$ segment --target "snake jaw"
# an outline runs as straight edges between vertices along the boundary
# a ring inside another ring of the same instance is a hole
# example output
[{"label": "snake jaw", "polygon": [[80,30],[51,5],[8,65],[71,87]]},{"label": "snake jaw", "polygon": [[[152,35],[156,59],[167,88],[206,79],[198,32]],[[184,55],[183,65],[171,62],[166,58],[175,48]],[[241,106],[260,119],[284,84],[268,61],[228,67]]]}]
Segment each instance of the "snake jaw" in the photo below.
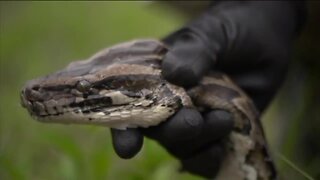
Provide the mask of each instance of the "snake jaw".
[{"label": "snake jaw", "polygon": [[84,111],[80,108],[70,109],[67,111],[65,111],[63,115],[48,115],[42,116],[31,114],[35,119],[41,122],[52,123],[75,124],[89,124],[93,125],[106,126],[118,129],[122,129],[139,127],[147,127],[156,125],[165,120],[172,115],[175,111],[170,106],[174,105],[169,105],[160,104],[151,100],[149,100],[142,98],[140,98],[127,104],[123,104],[117,107],[113,107],[99,108],[98,112],[90,111],[88,110]]},{"label": "snake jaw", "polygon": [[[101,83],[96,82],[88,88],[89,84],[87,81],[81,80],[82,83],[74,83],[77,85],[67,86],[61,86],[61,88],[53,88],[47,84],[38,85],[34,86],[30,84],[23,89],[21,95],[21,103],[29,112],[32,117],[41,122],[71,124],[89,124],[112,127],[120,129],[124,129],[128,127],[147,127],[156,125],[170,117],[176,110],[182,106],[182,95],[173,90],[172,86],[160,79],[155,79],[151,75],[149,80],[145,80],[139,76],[130,76],[126,77],[122,77],[120,81],[115,81],[115,79],[107,80],[102,80]],[[144,87],[139,81],[148,82]],[[134,84],[130,81],[136,81]]]}]

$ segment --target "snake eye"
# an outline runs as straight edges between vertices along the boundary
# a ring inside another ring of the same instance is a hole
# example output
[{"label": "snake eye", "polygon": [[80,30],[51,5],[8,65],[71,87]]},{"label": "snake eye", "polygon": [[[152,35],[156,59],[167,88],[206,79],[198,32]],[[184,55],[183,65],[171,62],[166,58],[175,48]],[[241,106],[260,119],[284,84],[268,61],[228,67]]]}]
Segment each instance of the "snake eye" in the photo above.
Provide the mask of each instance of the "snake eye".
[{"label": "snake eye", "polygon": [[80,80],[77,84],[76,86],[77,90],[81,91],[79,92],[84,92],[89,90],[91,87],[91,83],[89,81],[85,80]]}]

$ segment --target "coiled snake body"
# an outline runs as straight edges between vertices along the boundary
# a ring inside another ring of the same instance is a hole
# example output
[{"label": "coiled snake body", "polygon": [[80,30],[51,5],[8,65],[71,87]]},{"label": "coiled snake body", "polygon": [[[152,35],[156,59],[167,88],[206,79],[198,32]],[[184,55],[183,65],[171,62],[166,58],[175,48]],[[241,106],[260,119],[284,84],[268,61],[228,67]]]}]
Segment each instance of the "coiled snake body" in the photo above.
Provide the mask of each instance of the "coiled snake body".
[{"label": "coiled snake body", "polygon": [[216,179],[275,179],[275,169],[266,147],[266,142],[257,112],[250,98],[223,73],[211,72],[203,78],[200,84],[187,92],[182,88],[169,83],[161,77],[161,61],[164,55],[168,50],[165,45],[156,40],[145,39],[133,41],[117,45],[99,52],[87,60],[73,62],[64,69],[41,78],[29,81],[23,89],[21,94],[22,104],[34,118],[42,122],[47,122],[73,124],[91,124],[105,126],[120,129],[154,126],[167,119],[183,106],[196,108],[202,111],[209,109],[220,109],[228,111],[234,116],[234,128],[225,141],[227,154]]}]

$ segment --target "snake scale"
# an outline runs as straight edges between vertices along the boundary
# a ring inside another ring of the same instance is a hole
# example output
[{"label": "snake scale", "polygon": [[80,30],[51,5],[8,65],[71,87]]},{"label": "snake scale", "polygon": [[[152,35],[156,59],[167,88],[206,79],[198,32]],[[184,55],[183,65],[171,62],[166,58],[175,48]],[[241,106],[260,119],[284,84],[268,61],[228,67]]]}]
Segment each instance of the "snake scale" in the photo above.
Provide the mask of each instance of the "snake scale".
[{"label": "snake scale", "polygon": [[21,104],[27,109],[31,116],[41,122],[71,124],[88,124],[104,126],[120,129],[155,126],[167,119],[182,107],[196,108],[202,112],[212,109],[221,109],[230,112],[234,118],[234,128],[225,141],[225,145],[227,152],[216,179],[244,179],[248,180],[261,179],[276,179],[275,167],[270,156],[262,127],[259,120],[259,115],[250,98],[225,74],[218,72],[209,72],[198,85],[187,91],[183,88],[172,84],[163,79],[161,75],[161,61],[168,49],[164,44],[157,40],[149,39],[142,39],[119,44],[101,51],[97,53],[87,60],[71,62],[65,69],[27,82],[21,93]]}]

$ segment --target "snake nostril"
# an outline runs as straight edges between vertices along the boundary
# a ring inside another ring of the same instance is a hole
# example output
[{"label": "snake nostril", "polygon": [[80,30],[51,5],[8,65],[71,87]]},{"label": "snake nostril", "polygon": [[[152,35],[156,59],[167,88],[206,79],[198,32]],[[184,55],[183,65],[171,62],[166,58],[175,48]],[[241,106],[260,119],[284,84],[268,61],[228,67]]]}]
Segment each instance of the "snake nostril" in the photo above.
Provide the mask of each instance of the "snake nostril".
[{"label": "snake nostril", "polygon": [[29,88],[27,88],[23,90],[22,93],[23,93],[25,98],[28,99],[32,96],[31,93],[32,95],[31,91],[33,91]]},{"label": "snake nostril", "polygon": [[26,88],[22,91],[22,97],[23,95],[25,99],[29,101],[36,101],[41,100],[43,96],[42,96],[40,92],[36,90],[34,90],[38,88],[30,87],[32,88],[28,87]]}]

